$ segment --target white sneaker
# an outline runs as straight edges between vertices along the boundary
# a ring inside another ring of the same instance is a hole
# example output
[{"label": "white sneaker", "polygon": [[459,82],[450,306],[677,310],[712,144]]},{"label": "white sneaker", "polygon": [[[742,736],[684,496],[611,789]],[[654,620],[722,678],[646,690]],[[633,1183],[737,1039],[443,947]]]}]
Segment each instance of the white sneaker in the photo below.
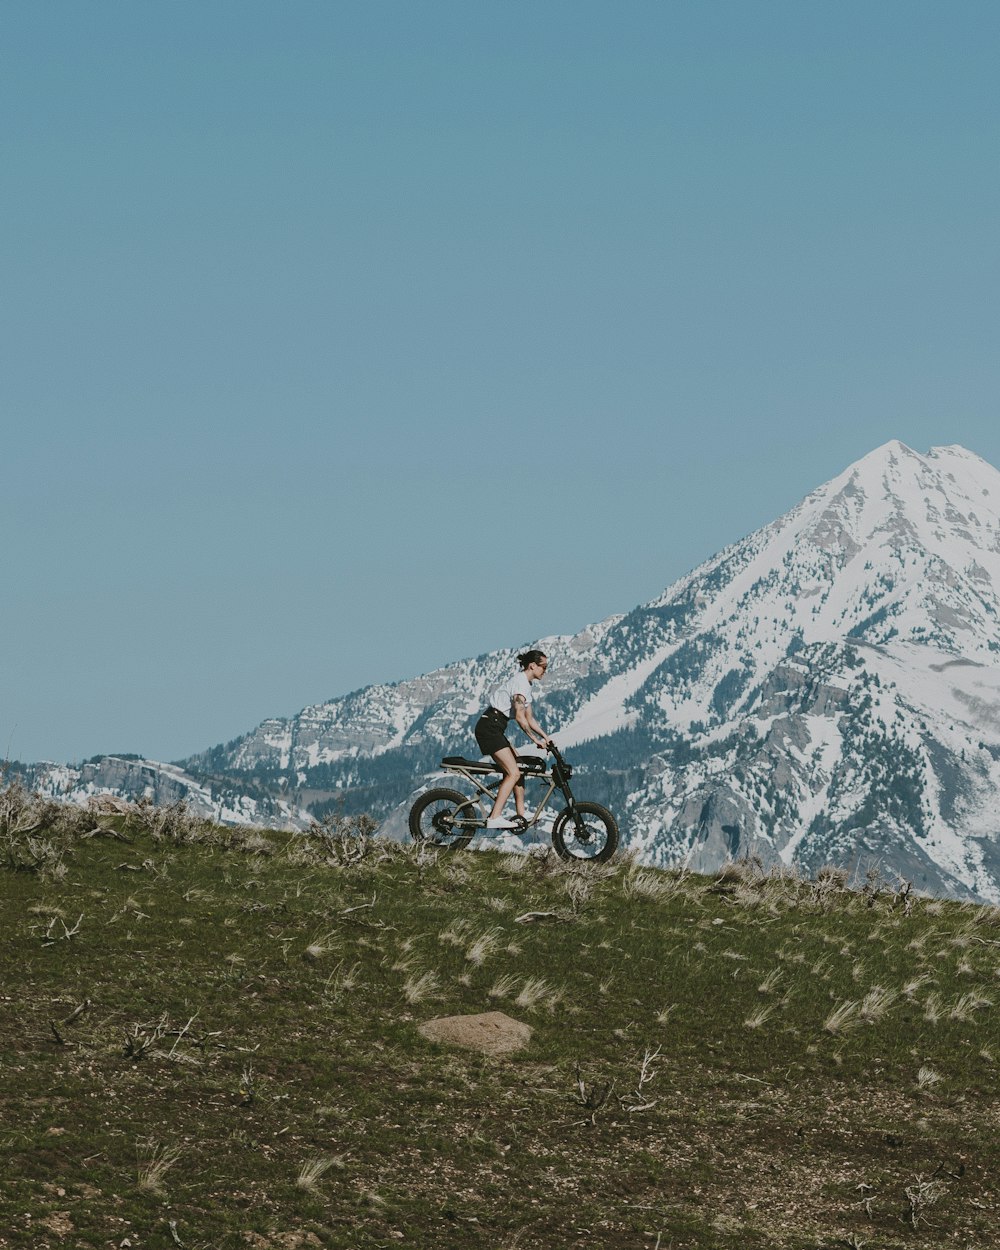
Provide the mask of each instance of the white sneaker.
[{"label": "white sneaker", "polygon": [[507,830],[515,828],[515,824],[512,820],[501,817],[492,817],[487,820],[486,825],[486,829]]}]

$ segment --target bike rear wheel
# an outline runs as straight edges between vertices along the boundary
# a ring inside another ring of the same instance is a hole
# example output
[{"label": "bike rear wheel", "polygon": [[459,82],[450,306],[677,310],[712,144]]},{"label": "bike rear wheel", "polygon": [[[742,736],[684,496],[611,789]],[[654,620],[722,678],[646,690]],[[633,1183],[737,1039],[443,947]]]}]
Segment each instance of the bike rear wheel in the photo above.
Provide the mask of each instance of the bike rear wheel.
[{"label": "bike rear wheel", "polygon": [[459,792],[444,788],[435,788],[421,795],[410,810],[408,821],[409,831],[415,842],[427,842],[448,850],[458,850],[468,845],[476,829],[467,824],[456,824],[456,821],[481,820],[481,814],[475,802]]},{"label": "bike rear wheel", "polygon": [[586,860],[603,863],[612,858],[619,844],[619,832],[617,823],[612,813],[600,804],[585,801],[575,803],[574,809],[567,807],[556,816],[552,829],[552,844],[558,855],[566,860]]}]

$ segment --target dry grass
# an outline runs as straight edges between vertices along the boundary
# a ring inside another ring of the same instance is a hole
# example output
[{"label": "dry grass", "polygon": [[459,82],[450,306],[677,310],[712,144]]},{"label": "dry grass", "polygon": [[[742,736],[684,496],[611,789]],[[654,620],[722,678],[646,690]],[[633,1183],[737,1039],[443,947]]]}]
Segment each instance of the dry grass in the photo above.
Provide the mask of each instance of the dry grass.
[{"label": "dry grass", "polygon": [[925,1001],[924,1008],[923,1017],[928,1023],[936,1024],[945,1016],[945,1009],[940,996],[937,992],[931,992]]},{"label": "dry grass", "polygon": [[872,1024],[882,1019],[896,1000],[899,995],[894,991],[886,989],[881,986],[873,986],[863,997],[858,1005],[858,1014],[865,1022]]},{"label": "dry grass", "polygon": [[343,1160],[335,1156],[319,1156],[306,1161],[302,1166],[296,1179],[296,1185],[300,1189],[315,1193],[319,1188],[319,1183],[331,1169],[343,1167]]},{"label": "dry grass", "polygon": [[957,1021],[970,1021],[977,1012],[993,1005],[991,999],[975,991],[969,991],[961,995],[952,1006],[948,1013],[950,1019]]},{"label": "dry grass", "polygon": [[773,1004],[767,1004],[757,1009],[744,1019],[743,1024],[750,1029],[756,1029],[760,1028],[770,1019],[774,1012],[775,1008]]},{"label": "dry grass", "polygon": [[626,899],[645,898],[655,900],[663,900],[683,891],[683,879],[660,872],[644,870],[631,866],[622,877],[622,891]]},{"label": "dry grass", "polygon": [[418,975],[407,978],[403,987],[403,995],[408,1004],[413,1005],[432,998],[437,995],[439,988],[439,979],[437,973],[432,970],[428,970]]},{"label": "dry grass", "polygon": [[137,1146],[137,1181],[138,1189],[160,1197],[165,1193],[165,1180],[167,1173],[181,1160],[182,1152],[179,1147],[165,1147],[154,1141],[146,1141]]},{"label": "dry grass", "polygon": [[540,1006],[545,1006],[549,1011],[553,1010],[560,997],[548,984],[542,977],[528,977],[524,982],[521,989],[514,1000],[515,1005],[532,1011]]},{"label": "dry grass", "polygon": [[492,999],[505,999],[510,997],[518,983],[516,977],[510,974],[504,974],[496,980],[488,991],[488,996]]},{"label": "dry grass", "polygon": [[490,955],[494,953],[498,948],[504,936],[502,929],[494,927],[483,932],[471,942],[465,953],[465,959],[477,967],[482,965]]},{"label": "dry grass", "polygon": [[826,1018],[823,1023],[823,1029],[833,1035],[840,1035],[859,1024],[859,1010],[860,1004],[858,1000],[849,1000],[840,1003]]}]

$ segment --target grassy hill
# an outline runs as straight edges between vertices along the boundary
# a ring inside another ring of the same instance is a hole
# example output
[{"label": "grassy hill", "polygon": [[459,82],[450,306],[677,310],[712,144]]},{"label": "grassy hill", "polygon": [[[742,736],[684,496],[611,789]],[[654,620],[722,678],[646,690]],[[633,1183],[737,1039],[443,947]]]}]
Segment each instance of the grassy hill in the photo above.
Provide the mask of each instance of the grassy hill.
[{"label": "grassy hill", "polygon": [[[628,1247],[996,1247],[1000,1111],[1000,909],[921,899],[873,878],[853,892],[834,871],[811,883],[736,864],[713,879],[644,869],[626,860],[605,866],[567,865],[550,855],[448,854],[373,840],[359,820],[307,837],[199,825],[182,808],[99,814],[45,804],[13,786],[0,795],[0,1107],[0,1247],[294,1248],[301,1247]],[[417,1025],[435,1016],[501,1011],[533,1028],[529,1046],[500,1059],[426,1041]]]}]

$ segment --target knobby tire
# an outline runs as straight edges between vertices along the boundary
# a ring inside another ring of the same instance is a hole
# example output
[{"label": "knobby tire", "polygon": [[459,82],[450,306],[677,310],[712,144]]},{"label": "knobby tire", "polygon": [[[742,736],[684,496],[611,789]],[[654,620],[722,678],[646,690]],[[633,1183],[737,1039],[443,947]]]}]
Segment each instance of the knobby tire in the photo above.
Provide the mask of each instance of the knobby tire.
[{"label": "knobby tire", "polygon": [[426,792],[417,799],[410,811],[408,821],[410,834],[416,842],[427,842],[449,850],[458,850],[467,846],[476,830],[470,827],[462,828],[449,832],[451,828],[443,818],[461,815],[468,819],[478,818],[480,814],[477,806],[471,799],[457,791],[444,788],[436,788]]},{"label": "knobby tire", "polygon": [[579,830],[572,810],[568,807],[562,810],[555,819],[552,830],[552,844],[558,855],[566,860],[585,860],[602,863],[611,859],[619,845],[619,829],[614,816],[608,809],[597,803],[578,800],[575,804],[576,817],[584,824],[583,832]]}]

